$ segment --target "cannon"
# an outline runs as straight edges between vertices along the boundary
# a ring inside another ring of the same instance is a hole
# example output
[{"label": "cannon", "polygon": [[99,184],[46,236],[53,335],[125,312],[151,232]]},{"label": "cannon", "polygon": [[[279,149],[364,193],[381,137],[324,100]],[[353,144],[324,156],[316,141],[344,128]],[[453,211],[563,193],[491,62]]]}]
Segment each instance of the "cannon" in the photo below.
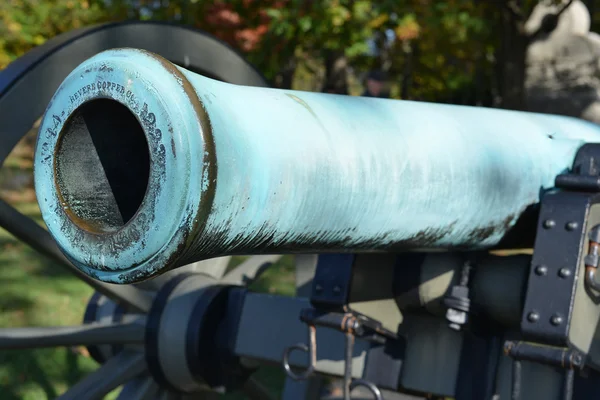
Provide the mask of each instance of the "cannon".
[{"label": "cannon", "polygon": [[[40,127],[35,157],[35,184],[38,201],[49,232],[68,261],[99,288],[130,288],[136,296],[121,298],[109,290],[90,299],[83,327],[51,330],[0,330],[0,348],[77,344],[88,345],[102,367],[67,392],[62,399],[98,398],[126,382],[120,398],[206,398],[210,393],[244,389],[250,398],[269,398],[249,383],[258,363],[278,363],[289,377],[285,397],[293,398],[293,386],[321,375],[342,377],[345,400],[358,388],[366,390],[368,398],[395,399],[398,393],[459,400],[590,399],[600,395],[598,325],[600,321],[600,279],[596,277],[600,245],[600,127],[578,119],[521,112],[311,93],[230,84],[191,72],[151,52],[135,49],[112,49],[84,61],[67,76],[50,101]],[[292,298],[253,292],[244,284],[283,254],[294,254],[304,289]],[[237,270],[214,275],[210,264],[231,255],[255,255]]]},{"label": "cannon", "polygon": [[37,195],[46,225],[67,257],[86,274],[110,283],[133,283],[197,260],[234,254],[388,251],[441,248],[483,249],[497,246],[529,208],[539,203],[541,192],[554,186],[555,177],[570,167],[580,145],[600,139],[600,128],[581,120],[493,110],[244,87],[219,82],[189,72],[147,52],[122,48],[98,55],[80,65],[65,80],[50,103],[40,129],[36,152],[35,179]]}]

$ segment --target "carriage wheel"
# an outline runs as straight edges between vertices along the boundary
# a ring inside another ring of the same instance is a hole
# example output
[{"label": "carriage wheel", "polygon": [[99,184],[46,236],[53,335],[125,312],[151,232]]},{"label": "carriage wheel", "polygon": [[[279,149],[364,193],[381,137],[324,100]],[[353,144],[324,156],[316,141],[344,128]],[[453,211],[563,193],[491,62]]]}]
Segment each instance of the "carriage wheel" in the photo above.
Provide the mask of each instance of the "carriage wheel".
[{"label": "carriage wheel", "polygon": [[[191,285],[195,293],[216,302],[219,297],[202,291],[205,286],[222,287],[241,287],[255,280],[279,256],[257,256],[249,258],[232,271],[226,271],[231,257],[209,260],[186,266],[138,285],[114,285],[94,280],[80,272],[64,257],[47,231],[4,201],[0,201],[0,225],[17,238],[62,265],[79,278],[89,284],[95,291],[87,306],[83,325],[70,327],[16,328],[0,329],[0,350],[87,345],[91,356],[102,365],[63,394],[60,399],[99,399],[124,384],[119,399],[172,399],[207,398],[211,392],[198,392],[198,386],[191,385],[191,393],[168,382],[164,374],[182,377],[191,372],[186,369],[185,351],[170,351],[165,355],[158,350],[160,341],[175,345],[185,340],[177,337],[199,312],[188,305],[185,312],[169,312],[171,301],[182,287]],[[153,22],[128,22],[107,24],[80,29],[61,35],[34,49],[8,66],[0,75],[0,165],[42,114],[54,93],[64,79],[75,67],[88,58],[109,48],[126,47],[145,49],[158,54],[181,66],[200,74],[231,83],[253,86],[267,86],[264,78],[233,49],[205,33],[185,27]],[[248,397],[257,398],[270,398],[251,378],[241,387]]]}]

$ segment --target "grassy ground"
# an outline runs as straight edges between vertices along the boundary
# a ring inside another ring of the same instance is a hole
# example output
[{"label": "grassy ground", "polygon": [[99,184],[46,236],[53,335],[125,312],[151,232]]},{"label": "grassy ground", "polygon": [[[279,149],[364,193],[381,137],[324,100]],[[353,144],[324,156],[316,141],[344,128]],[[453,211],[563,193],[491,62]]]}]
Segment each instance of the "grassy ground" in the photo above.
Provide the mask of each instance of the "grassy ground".
[{"label": "grassy ground", "polygon": [[[88,286],[75,278],[63,268],[40,255],[0,228],[0,327],[50,326],[55,325],[75,325],[82,321],[85,306],[93,291]],[[83,348],[58,348],[35,350],[16,350],[0,352],[0,400],[38,400],[53,399],[98,366]],[[42,223],[31,183],[32,174],[31,167],[32,140],[30,136],[19,144],[0,171],[0,197],[14,205],[21,212]],[[259,291],[292,295],[294,290],[293,260],[287,257],[267,271],[252,288]],[[284,374],[278,367],[263,367],[257,373],[257,379],[272,391],[274,396],[279,397],[283,386]],[[241,395],[227,395],[226,399],[243,399]],[[118,391],[106,397],[114,398]]]}]

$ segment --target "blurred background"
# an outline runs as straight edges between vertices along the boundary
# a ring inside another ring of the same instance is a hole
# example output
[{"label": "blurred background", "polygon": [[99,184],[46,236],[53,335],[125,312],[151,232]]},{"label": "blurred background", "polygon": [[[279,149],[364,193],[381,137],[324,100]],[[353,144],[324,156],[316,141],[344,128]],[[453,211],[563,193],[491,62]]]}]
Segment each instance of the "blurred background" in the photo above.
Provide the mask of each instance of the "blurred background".
[{"label": "blurred background", "polygon": [[[136,20],[154,20],[174,22],[195,27],[216,36],[242,53],[275,87],[300,90],[535,111],[569,115],[600,123],[600,35],[600,2],[595,0],[538,1],[534,0],[241,0],[0,0],[0,70],[27,51],[59,34],[77,28],[109,21]],[[0,229],[0,327],[80,324],[86,304],[92,293],[90,288]],[[0,352],[0,400],[54,398],[97,366],[84,348]],[[0,171],[0,197],[42,225],[32,185],[32,154],[36,131],[35,125],[12,153]],[[257,291],[294,295],[293,259],[286,257],[254,284]],[[264,368],[259,372],[260,380],[278,397],[285,377],[279,367]]]}]

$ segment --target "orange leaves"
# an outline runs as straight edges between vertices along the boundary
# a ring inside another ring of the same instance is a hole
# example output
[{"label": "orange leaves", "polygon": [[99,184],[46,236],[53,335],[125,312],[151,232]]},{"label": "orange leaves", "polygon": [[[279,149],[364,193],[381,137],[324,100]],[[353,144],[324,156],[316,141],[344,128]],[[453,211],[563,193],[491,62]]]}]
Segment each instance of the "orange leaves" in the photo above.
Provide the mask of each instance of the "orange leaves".
[{"label": "orange leaves", "polygon": [[412,40],[418,38],[421,32],[421,28],[414,14],[407,14],[400,20],[398,25],[394,30],[397,38],[402,41]]}]

